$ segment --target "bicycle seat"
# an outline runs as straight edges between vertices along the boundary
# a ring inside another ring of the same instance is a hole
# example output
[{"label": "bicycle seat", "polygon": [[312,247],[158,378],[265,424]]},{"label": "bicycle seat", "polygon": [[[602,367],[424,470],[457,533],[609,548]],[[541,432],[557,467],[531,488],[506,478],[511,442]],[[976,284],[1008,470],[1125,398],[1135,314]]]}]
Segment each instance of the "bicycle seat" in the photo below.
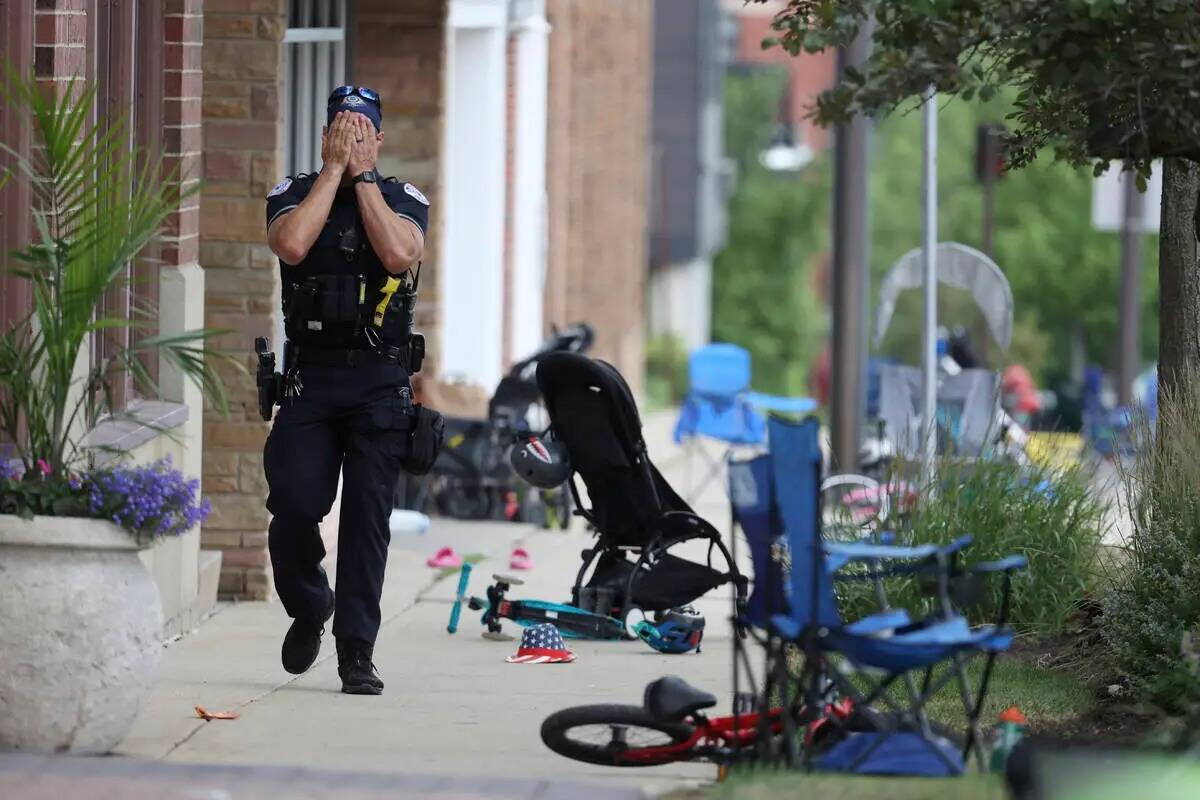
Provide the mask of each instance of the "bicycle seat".
[{"label": "bicycle seat", "polygon": [[676,721],[692,715],[701,710],[715,706],[718,700],[714,695],[691,686],[681,678],[676,676],[667,676],[651,683],[646,687],[644,698],[644,708],[658,719]]}]

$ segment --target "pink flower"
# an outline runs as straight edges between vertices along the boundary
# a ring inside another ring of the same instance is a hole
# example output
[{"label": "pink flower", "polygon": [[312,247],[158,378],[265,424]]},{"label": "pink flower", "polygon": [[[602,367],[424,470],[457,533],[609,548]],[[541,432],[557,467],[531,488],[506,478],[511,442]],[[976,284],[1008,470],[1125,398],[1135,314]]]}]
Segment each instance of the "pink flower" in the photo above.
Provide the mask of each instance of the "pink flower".
[{"label": "pink flower", "polygon": [[52,471],[50,464],[44,458],[39,458],[36,462],[36,466],[43,476],[49,476]]}]

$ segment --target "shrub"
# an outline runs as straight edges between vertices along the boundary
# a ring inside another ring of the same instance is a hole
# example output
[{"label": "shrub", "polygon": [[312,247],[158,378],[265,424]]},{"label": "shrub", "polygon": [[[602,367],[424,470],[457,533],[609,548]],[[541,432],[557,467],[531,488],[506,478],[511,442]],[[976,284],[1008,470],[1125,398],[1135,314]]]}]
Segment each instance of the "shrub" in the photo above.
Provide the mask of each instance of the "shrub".
[{"label": "shrub", "polygon": [[1146,443],[1122,463],[1132,530],[1126,545],[1127,559],[1105,599],[1102,633],[1110,652],[1138,695],[1169,711],[1182,711],[1190,701],[1200,699],[1200,689],[1181,652],[1185,633],[1200,634],[1200,397],[1193,391],[1165,395],[1159,410],[1158,429],[1164,433],[1151,442],[1148,420],[1138,420],[1138,441]]},{"label": "shrub", "polygon": [[648,341],[646,349],[646,374],[647,394],[652,404],[659,407],[678,405],[688,389],[687,354],[686,349],[677,336],[667,333],[654,336]]},{"label": "shrub", "polygon": [[[1058,633],[1095,577],[1096,558],[1104,523],[1104,504],[1095,494],[1083,467],[1023,467],[1009,461],[958,462],[946,459],[937,464],[933,481],[918,492],[917,500],[904,519],[884,520],[884,530],[904,528],[903,538],[919,543],[947,543],[967,533],[975,539],[963,556],[962,564],[994,560],[1014,553],[1028,556],[1029,568],[1014,574],[1010,622],[1023,632]],[[965,612],[976,622],[994,621],[1002,600],[1003,581],[998,577],[984,581],[984,595]],[[887,586],[892,605],[916,610],[929,601],[916,580],[904,579]],[[865,587],[851,583],[845,591],[850,613],[861,613],[877,607]]]}]

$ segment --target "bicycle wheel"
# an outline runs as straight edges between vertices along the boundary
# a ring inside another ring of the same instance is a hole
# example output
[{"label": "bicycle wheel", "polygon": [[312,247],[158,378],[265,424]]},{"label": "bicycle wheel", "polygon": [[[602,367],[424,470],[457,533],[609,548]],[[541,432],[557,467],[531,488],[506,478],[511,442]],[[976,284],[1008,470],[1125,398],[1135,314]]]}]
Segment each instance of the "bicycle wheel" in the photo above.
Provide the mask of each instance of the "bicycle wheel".
[{"label": "bicycle wheel", "polygon": [[685,742],[691,737],[694,729],[690,723],[659,720],[640,706],[614,705],[592,705],[563,709],[546,718],[541,727],[541,738],[548,748],[562,756],[587,763],[609,766],[653,766],[687,759],[687,752],[649,755],[648,751]]},{"label": "bicycle wheel", "polygon": [[825,540],[835,542],[853,542],[871,534],[876,527],[887,518],[890,510],[887,490],[873,479],[863,475],[844,474],[827,477],[821,484],[822,516],[822,535]]}]

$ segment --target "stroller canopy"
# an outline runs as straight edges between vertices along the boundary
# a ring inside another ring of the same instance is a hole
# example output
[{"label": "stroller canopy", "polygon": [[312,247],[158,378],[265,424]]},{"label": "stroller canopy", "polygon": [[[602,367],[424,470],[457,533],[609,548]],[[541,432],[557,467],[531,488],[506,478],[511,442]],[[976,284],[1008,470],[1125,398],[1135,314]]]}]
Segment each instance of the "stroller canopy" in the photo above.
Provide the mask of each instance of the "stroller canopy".
[{"label": "stroller canopy", "polygon": [[552,422],[553,434],[566,445],[574,469],[586,486],[591,502],[594,525],[615,543],[624,546],[647,545],[661,531],[661,516],[670,511],[693,513],[690,507],[666,482],[648,458],[641,432],[641,423],[631,391],[619,372],[611,364],[574,353],[553,353],[544,357],[537,368],[537,381]]}]

